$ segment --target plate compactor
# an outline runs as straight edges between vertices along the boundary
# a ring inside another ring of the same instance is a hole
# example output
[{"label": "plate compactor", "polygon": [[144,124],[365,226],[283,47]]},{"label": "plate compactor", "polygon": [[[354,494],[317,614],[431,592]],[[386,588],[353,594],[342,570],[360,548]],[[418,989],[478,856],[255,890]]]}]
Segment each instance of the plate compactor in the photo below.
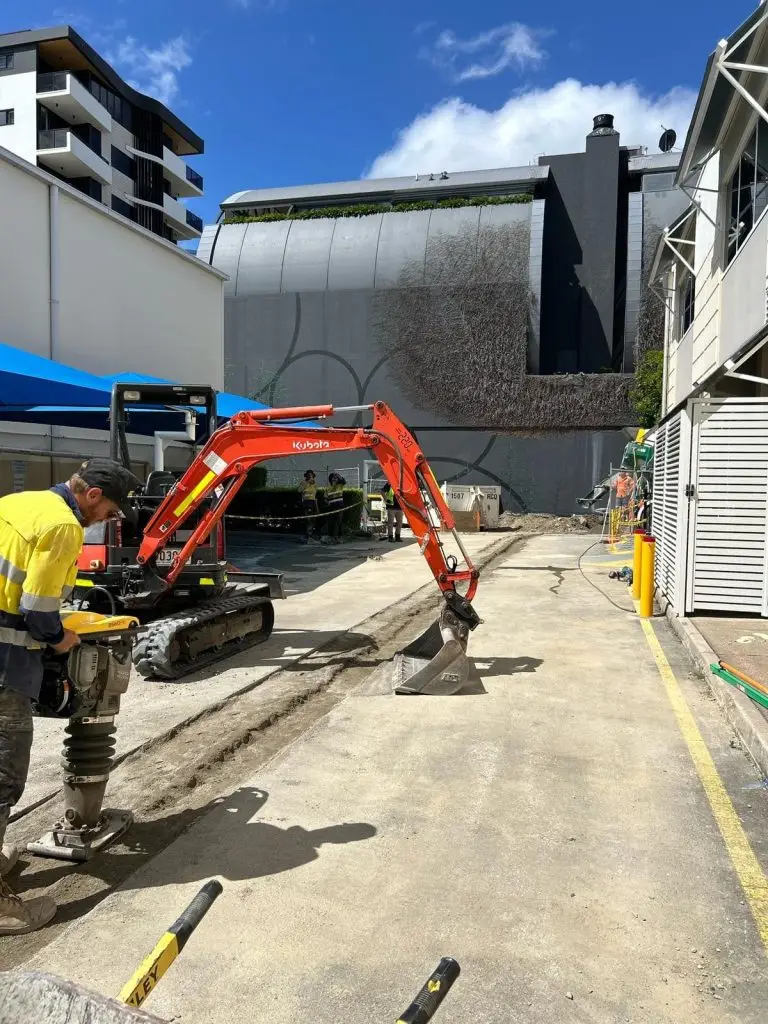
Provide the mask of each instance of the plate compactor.
[{"label": "plate compactor", "polygon": [[33,708],[36,716],[69,719],[63,749],[63,813],[50,832],[26,847],[32,853],[66,860],[83,861],[124,833],[132,825],[133,817],[129,811],[106,810],[102,807],[115,749],[115,717],[119,711],[121,697],[127,690],[131,668],[131,651],[138,620],[130,616],[104,616],[91,612],[71,611],[61,613],[64,626],[78,634],[81,642],[66,654],[58,654],[48,647],[43,656],[44,675],[40,695]]}]

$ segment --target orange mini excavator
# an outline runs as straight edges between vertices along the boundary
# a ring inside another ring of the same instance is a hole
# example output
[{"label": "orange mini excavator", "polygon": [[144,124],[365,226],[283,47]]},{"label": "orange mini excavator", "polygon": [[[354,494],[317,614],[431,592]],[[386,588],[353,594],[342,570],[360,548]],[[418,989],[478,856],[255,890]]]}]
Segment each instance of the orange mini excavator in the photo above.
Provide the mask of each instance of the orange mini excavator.
[{"label": "orange mini excavator", "polygon": [[[395,660],[393,685],[401,693],[455,693],[467,682],[469,667],[466,651],[468,635],[480,621],[472,605],[479,577],[456,530],[454,518],[414,437],[385,403],[341,408],[328,405],[243,411],[213,431],[186,471],[177,478],[168,473],[161,474],[166,486],[157,490],[158,473],[149,475],[144,491],[135,496],[140,524],[134,547],[123,538],[86,538],[75,596],[82,600],[105,594],[114,610],[136,613],[146,622],[134,650],[134,663],[145,677],[175,678],[236,651],[268,639],[274,620],[271,598],[280,595],[280,588],[265,582],[265,574],[250,580],[228,572],[223,547],[222,517],[254,466],[272,458],[359,450],[373,453],[393,490],[444,598],[438,621]],[[309,424],[351,411],[372,414],[371,426],[335,428]],[[439,529],[451,532],[459,555],[446,554]],[[113,444],[114,454],[127,458],[127,444]],[[113,395],[112,431],[121,418]],[[135,397],[123,384],[114,386],[122,397]],[[212,389],[184,388],[192,396]],[[209,587],[190,587],[190,578]]]}]

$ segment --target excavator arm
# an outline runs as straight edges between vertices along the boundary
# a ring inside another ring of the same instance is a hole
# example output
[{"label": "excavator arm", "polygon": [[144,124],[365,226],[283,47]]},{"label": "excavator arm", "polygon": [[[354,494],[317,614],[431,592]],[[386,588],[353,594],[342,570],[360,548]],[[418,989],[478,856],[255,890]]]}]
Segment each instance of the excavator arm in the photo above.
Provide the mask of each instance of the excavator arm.
[{"label": "excavator arm", "polygon": [[[253,466],[272,458],[368,449],[377,457],[449,607],[467,629],[473,629],[479,621],[470,603],[475,594],[479,575],[455,530],[455,520],[442,495],[426,459],[410,432],[384,402],[335,410],[331,405],[240,412],[215,433],[163,501],[146,527],[137,558],[150,588],[160,591],[172,586],[191,556],[219,522]],[[213,494],[214,500],[174,559],[163,582],[154,570],[157,556],[184,522]],[[298,426],[286,421],[325,419],[339,412],[373,411],[371,427],[333,428]],[[452,532],[466,565],[460,569],[454,556],[445,554],[438,530],[439,524]],[[458,584],[467,585],[463,595],[456,590]]]}]

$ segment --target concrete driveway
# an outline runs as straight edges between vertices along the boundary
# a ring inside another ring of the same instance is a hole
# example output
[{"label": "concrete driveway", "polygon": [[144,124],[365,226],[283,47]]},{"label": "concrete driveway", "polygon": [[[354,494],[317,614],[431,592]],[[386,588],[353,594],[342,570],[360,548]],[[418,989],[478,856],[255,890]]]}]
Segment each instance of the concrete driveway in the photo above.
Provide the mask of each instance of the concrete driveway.
[{"label": "concrete driveway", "polygon": [[[591,540],[569,537],[533,537],[484,579],[476,604],[485,624],[472,637],[471,650],[486,692],[449,698],[406,698],[377,692],[375,680],[354,693],[317,726],[227,796],[198,824],[44,950],[30,964],[114,994],[205,879],[220,877],[225,891],[150,999],[146,1008],[169,1020],[213,1024],[242,1020],[260,1024],[364,1024],[393,1021],[442,954],[455,955],[464,971],[437,1018],[446,1024],[552,1024],[757,1024],[764,1021],[768,996],[765,949],[640,624],[627,603],[626,588],[607,579],[609,556],[585,551]],[[658,620],[655,632],[759,861],[768,850],[767,796],[702,686],[690,676],[681,650]]]},{"label": "concrete driveway", "polygon": [[[176,728],[213,705],[255,685],[277,669],[284,667],[373,615],[402,600],[434,580],[413,539],[396,546],[365,539],[353,540],[338,547],[308,546],[293,542],[241,534],[230,550],[234,562],[241,570],[264,571],[269,567],[286,574],[287,600],[275,602],[275,629],[268,642],[177,682],[147,681],[134,672],[117,721],[117,751],[118,757]],[[60,790],[60,757],[65,721],[55,719],[37,719],[28,785],[13,817]],[[500,540],[500,534],[469,535],[465,540],[471,554],[478,554]]]}]

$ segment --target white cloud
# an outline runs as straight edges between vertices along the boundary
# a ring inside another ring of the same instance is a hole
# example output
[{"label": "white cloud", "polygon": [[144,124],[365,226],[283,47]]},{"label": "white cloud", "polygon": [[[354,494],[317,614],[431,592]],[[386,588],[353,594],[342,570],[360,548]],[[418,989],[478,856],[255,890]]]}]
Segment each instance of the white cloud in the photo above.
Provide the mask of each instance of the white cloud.
[{"label": "white cloud", "polygon": [[107,56],[107,60],[128,77],[129,84],[140,91],[155,97],[167,106],[173,102],[179,91],[178,74],[191,65],[192,59],[186,39],[182,36],[177,36],[154,48],[138,42],[135,37],[127,36],[115,45],[113,50]]},{"label": "white cloud", "polygon": [[421,51],[421,55],[438,67],[448,71],[456,81],[485,78],[497,75],[512,67],[522,70],[528,67],[539,65],[547,55],[541,45],[541,40],[546,33],[517,22],[513,22],[490,29],[467,39],[458,38],[452,30],[443,30],[432,44]]},{"label": "white cloud", "polygon": [[392,148],[375,159],[368,172],[369,177],[385,177],[446,170],[457,171],[528,165],[540,155],[581,151],[595,115],[608,112],[615,114],[615,124],[625,144],[646,145],[654,152],[663,125],[674,128],[682,139],[691,117],[696,96],[692,90],[676,88],[661,96],[647,95],[633,82],[590,85],[568,78],[547,89],[532,89],[516,94],[497,110],[486,110],[455,97],[447,99],[417,118],[400,132]]}]

